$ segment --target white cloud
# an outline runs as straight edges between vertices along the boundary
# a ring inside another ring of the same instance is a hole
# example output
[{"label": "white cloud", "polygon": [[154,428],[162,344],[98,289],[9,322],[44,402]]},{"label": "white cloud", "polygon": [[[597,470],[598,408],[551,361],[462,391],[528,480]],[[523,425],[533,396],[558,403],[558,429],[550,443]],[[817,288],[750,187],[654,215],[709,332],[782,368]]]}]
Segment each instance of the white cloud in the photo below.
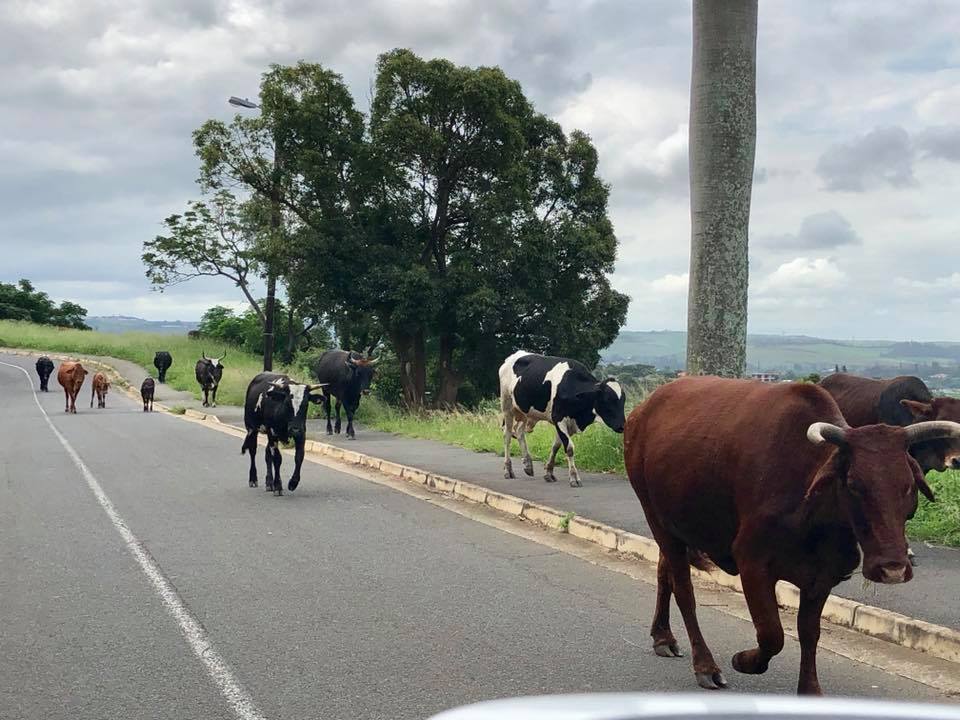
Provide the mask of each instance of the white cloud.
[{"label": "white cloud", "polygon": [[798,257],[781,265],[773,272],[757,284],[757,293],[761,295],[774,296],[778,294],[807,294],[838,288],[847,278],[846,273],[840,269],[831,258],[816,258]]},{"label": "white cloud", "polygon": [[689,273],[681,274],[667,274],[649,283],[649,290],[658,294],[663,294],[673,296],[686,296],[689,285]]}]

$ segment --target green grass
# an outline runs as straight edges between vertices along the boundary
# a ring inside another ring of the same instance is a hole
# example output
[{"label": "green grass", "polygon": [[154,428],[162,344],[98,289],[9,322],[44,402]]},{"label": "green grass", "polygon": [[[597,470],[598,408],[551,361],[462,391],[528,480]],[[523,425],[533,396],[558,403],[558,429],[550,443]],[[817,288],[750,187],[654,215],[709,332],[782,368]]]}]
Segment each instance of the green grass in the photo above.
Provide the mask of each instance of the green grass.
[{"label": "green grass", "polygon": [[[225,349],[222,345],[181,336],[144,333],[125,333],[119,334],[90,331],[68,330],[22,322],[0,320],[0,347],[32,349],[71,354],[110,356],[134,362],[148,369],[151,375],[157,377],[152,358],[157,350],[168,350],[173,357],[173,364],[167,374],[167,384],[175,389],[189,391],[199,400],[200,392],[195,377],[195,364],[203,352],[219,356]],[[218,402],[225,404],[242,405],[245,391],[250,379],[262,369],[262,358],[232,348],[227,348],[223,376],[218,392]]]},{"label": "green grass", "polygon": [[938,544],[960,546],[960,472],[949,470],[943,473],[930,473],[926,478],[936,497],[936,503],[931,503],[921,496],[918,510],[914,518],[908,522],[908,533],[911,538],[929,541]]}]

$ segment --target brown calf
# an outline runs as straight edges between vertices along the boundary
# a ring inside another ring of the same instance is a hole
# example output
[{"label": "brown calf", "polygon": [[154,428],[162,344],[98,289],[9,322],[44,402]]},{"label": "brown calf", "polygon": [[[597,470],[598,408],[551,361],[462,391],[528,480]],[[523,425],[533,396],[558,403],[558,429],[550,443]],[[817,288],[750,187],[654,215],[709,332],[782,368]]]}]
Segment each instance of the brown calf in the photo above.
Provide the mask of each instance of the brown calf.
[{"label": "brown calf", "polygon": [[662,387],[629,416],[624,437],[626,470],[660,549],[656,611],[651,630],[655,654],[669,658],[680,654],[669,623],[670,597],[674,595],[686,625],[697,683],[708,689],[727,686],[698,625],[689,568],[690,557],[705,556],[727,573],[740,575],[744,593],[757,633],[757,647],[734,654],[732,666],[741,673],[765,673],[771,658],[780,652],[784,642],[775,589],[777,580],[788,580],[800,589],[798,628],[801,652],[798,693],[821,694],[815,663],[822,608],[832,588],[854,572],[863,553],[863,576],[877,583],[903,583],[912,578],[904,532],[905,520],[916,508],[918,491],[933,499],[915,460],[906,452],[911,444],[937,438],[960,437],[960,423],[926,422],[906,428],[877,425],[849,428],[833,399],[824,389],[812,384],[772,385],[751,381],[689,376]]},{"label": "brown calf", "polygon": [[143,412],[151,412],[153,409],[153,405],[155,389],[155,382],[153,378],[149,377],[143,381],[141,388],[141,395],[143,402]]},{"label": "brown calf", "polygon": [[68,362],[60,363],[57,376],[58,382],[64,389],[65,395],[65,412],[70,413],[77,413],[75,402],[88,371],[85,370],[79,362]]},{"label": "brown calf", "polygon": [[92,387],[90,408],[94,407],[93,406],[95,396],[97,399],[97,407],[100,409],[106,408],[105,401],[110,385],[109,381],[102,372],[97,372],[92,379]]}]

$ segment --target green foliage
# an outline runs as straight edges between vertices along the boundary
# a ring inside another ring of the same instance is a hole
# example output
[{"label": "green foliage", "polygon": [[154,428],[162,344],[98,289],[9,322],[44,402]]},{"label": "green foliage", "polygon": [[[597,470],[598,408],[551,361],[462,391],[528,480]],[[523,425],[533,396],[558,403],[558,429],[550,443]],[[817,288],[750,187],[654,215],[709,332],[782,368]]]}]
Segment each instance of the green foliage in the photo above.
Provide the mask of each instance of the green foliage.
[{"label": "green foliage", "polygon": [[0,283],[0,320],[14,320],[84,330],[90,329],[84,321],[88,310],[75,303],[63,300],[58,306],[43,292],[37,291],[29,280],[21,279],[17,285]]},{"label": "green foliage", "polygon": [[559,529],[563,532],[568,532],[569,528],[570,521],[575,517],[576,513],[572,511],[567,511],[559,521]]},{"label": "green foliage", "polygon": [[929,473],[926,480],[933,490],[937,501],[932,504],[921,495],[916,515],[907,525],[909,537],[921,540],[925,540],[940,544],[960,546],[960,472],[951,470],[941,473]]}]

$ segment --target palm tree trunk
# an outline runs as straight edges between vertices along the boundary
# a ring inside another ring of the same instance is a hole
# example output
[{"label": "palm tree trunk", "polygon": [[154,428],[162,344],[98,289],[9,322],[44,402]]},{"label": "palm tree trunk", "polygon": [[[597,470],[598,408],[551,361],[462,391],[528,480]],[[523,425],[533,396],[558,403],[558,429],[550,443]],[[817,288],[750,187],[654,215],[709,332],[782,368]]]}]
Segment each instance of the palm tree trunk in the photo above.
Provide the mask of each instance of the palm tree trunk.
[{"label": "palm tree trunk", "polygon": [[748,231],[756,139],[756,48],[758,0],[693,0],[693,46],[689,142],[691,205],[691,252],[688,305],[687,369],[689,373],[741,377],[745,370],[747,315],[748,259]]}]

